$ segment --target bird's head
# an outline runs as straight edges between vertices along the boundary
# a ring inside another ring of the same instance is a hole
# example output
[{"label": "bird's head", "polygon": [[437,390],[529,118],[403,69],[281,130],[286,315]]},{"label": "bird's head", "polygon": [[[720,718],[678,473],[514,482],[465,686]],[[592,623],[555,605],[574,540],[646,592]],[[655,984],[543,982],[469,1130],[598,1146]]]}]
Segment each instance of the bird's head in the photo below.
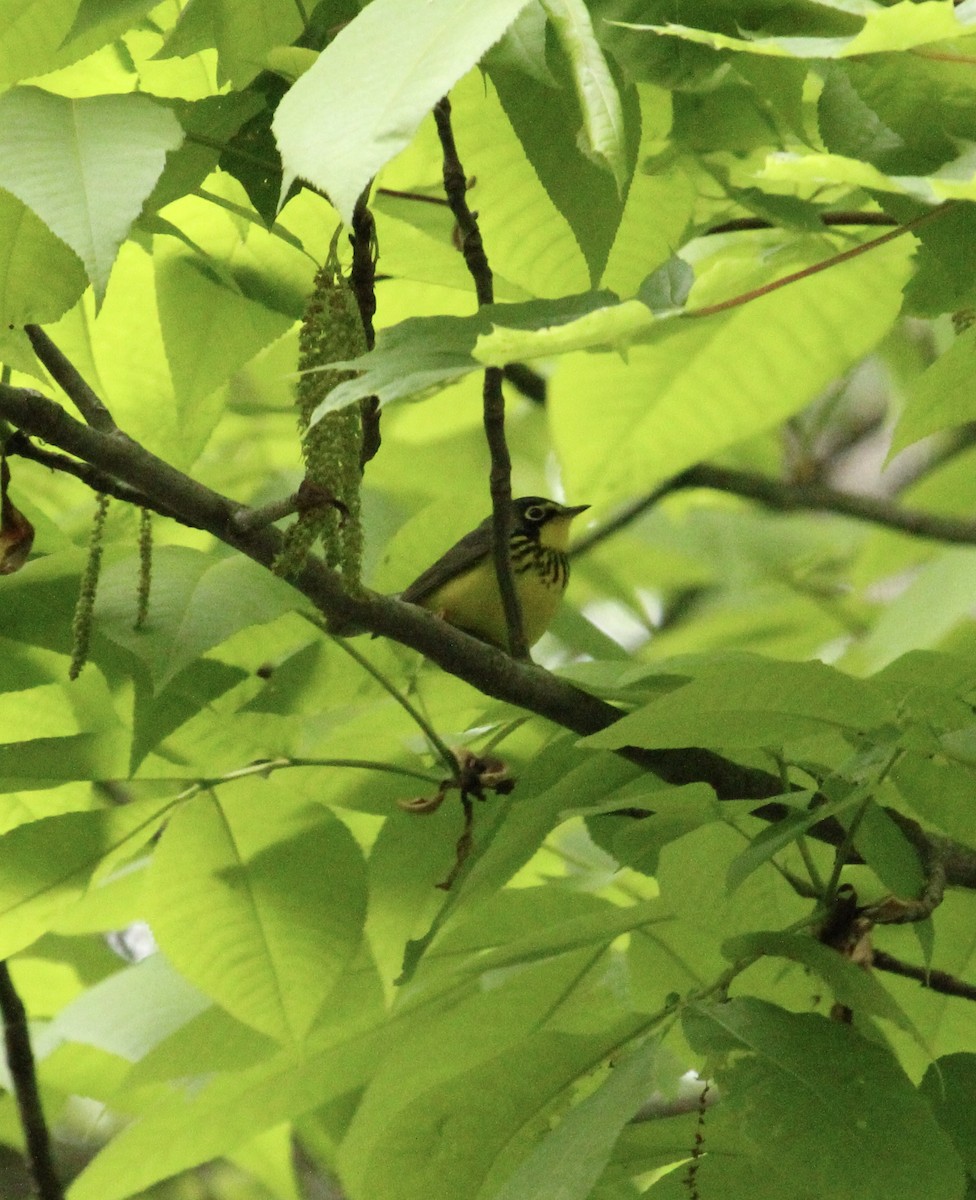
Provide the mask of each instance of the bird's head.
[{"label": "bird's head", "polygon": [[541,545],[562,551],[567,548],[571,521],[577,516],[588,509],[589,505],[567,506],[546,498],[535,496],[519,497],[513,501],[515,516],[514,526],[515,532],[538,541]]}]

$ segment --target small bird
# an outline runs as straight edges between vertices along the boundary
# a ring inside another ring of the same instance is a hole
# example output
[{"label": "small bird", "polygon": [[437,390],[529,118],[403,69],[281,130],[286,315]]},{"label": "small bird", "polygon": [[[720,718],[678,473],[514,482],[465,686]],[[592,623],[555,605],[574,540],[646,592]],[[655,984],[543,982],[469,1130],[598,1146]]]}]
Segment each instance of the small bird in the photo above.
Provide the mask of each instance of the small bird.
[{"label": "small bird", "polygon": [[[399,599],[420,606],[482,640],[507,650],[508,644],[507,627],[494,565],[492,520],[490,516],[462,538],[406,588]],[[509,548],[517,594],[520,601],[526,642],[530,647],[542,636],[554,616],[568,582],[569,564],[566,552],[571,521],[590,506],[565,506],[545,497],[529,496],[514,499]]]}]

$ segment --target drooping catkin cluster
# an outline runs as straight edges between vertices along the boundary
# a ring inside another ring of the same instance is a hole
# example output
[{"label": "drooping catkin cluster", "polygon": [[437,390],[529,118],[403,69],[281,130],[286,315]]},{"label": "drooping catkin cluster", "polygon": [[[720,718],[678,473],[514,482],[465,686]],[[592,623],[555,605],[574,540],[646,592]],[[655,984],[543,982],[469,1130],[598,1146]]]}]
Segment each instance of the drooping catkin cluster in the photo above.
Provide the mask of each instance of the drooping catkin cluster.
[{"label": "drooping catkin cluster", "polygon": [[326,564],[340,571],[348,587],[355,588],[359,585],[362,547],[360,504],[362,426],[359,405],[353,404],[329,413],[311,426],[312,414],[338,384],[351,377],[352,372],[316,369],[331,362],[356,358],[367,350],[360,314],[350,286],[341,273],[333,252],[316,276],[314,288],[304,314],[299,341],[299,368],[302,373],[297,388],[298,421],[307,474],[300,493],[299,517],[286,533],[285,547],[274,566],[277,573],[287,576],[299,571],[317,538],[321,540]]},{"label": "drooping catkin cluster", "polygon": [[102,559],[105,523],[108,511],[110,497],[103,493],[97,493],[96,508],[91,527],[88,557],[81,579],[79,593],[72,623],[72,649],[68,675],[70,680],[76,680],[87,661],[93,626],[93,613]]}]

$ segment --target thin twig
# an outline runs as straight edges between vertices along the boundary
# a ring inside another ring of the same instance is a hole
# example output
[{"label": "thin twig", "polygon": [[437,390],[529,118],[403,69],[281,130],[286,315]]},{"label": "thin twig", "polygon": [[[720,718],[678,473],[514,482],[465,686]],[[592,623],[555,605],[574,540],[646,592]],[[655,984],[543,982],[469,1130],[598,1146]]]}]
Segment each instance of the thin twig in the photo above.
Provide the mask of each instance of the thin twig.
[{"label": "thin twig", "polygon": [[287,496],[258,508],[249,508],[243,505],[235,515],[235,523],[242,533],[266,527],[301,510],[301,495],[297,491]]},{"label": "thin twig", "polygon": [[190,528],[201,528],[182,514],[155,501],[148,494],[131,487],[85,462],[34,446],[23,431],[17,430],[5,444],[5,450],[8,455],[15,455],[77,478],[94,492],[108,495],[138,507],[145,508],[176,521]]},{"label": "thin twig", "polygon": [[587,552],[627,526],[669,494],[694,488],[712,489],[754,500],[770,509],[784,512],[802,510],[833,513],[897,530],[917,537],[956,544],[976,544],[976,521],[909,509],[887,499],[841,491],[822,484],[775,480],[758,473],[704,464],[700,464],[681,473],[625,507],[601,526],[580,538],[574,545],[571,554],[576,556]]},{"label": "thin twig", "polygon": [[[492,502],[493,559],[506,622],[509,650],[514,658],[528,658],[521,608],[516,590],[509,550],[512,517],[511,462],[505,434],[504,396],[502,389],[503,370],[489,366],[484,372],[483,395],[484,427],[491,458],[490,487]],[[434,115],[443,154],[443,176],[445,193],[461,234],[462,253],[473,280],[479,307],[493,303],[493,281],[476,216],[467,203],[467,180],[456,148],[451,121],[451,105],[446,95],[435,106]]]},{"label": "thin twig", "polygon": [[949,201],[918,216],[885,234],[766,284],[718,303],[684,311],[683,317],[698,318],[711,316],[744,305],[793,283],[839,265],[885,244],[914,230],[955,207],[956,201]]},{"label": "thin twig", "polygon": [[409,700],[366,656],[362,654],[344,638],[334,637],[331,639],[338,645],[380,684],[383,689],[404,709],[425,735],[445,767],[459,784],[461,780],[460,766],[456,757],[428,720]]},{"label": "thin twig", "polygon": [[377,190],[377,195],[383,195],[398,199],[401,199],[447,207],[449,203],[447,199],[441,196],[431,195],[410,191],[404,191],[380,186]]},{"label": "thin twig", "polygon": [[24,329],[38,358],[65,393],[70,398],[89,425],[103,433],[115,431],[117,427],[109,411],[100,398],[91,388],[74,365],[61,351],[40,326],[28,323]]},{"label": "thin twig", "polygon": [[924,987],[942,994],[964,998],[976,1002],[976,985],[967,983],[943,971],[916,966],[905,962],[884,951],[874,950],[872,956],[872,966],[878,969],[916,980]]},{"label": "thin twig", "polygon": [[[825,227],[845,226],[880,226],[891,227],[900,225],[899,220],[884,213],[872,212],[838,212],[821,214],[819,219]],[[772,221],[756,216],[731,219],[706,230],[705,235],[710,236],[728,233],[779,228]]]},{"label": "thin twig", "polygon": [[[374,319],[376,308],[375,288],[376,240],[375,223],[368,205],[369,183],[358,198],[353,210],[351,239],[353,256],[349,282],[357,301],[365,337],[367,350],[372,350],[375,343]],[[360,468],[364,467],[378,452],[381,443],[379,398],[375,395],[364,398],[360,403],[362,423],[362,445],[360,453]]]},{"label": "thin twig", "polygon": [[27,1160],[39,1200],[64,1200],[64,1194],[54,1166],[49,1134],[39,1092],[34,1058],[30,1040],[26,1011],[13,983],[6,960],[0,962],[0,1012],[3,1022],[7,1064],[12,1082],[25,1141]]}]

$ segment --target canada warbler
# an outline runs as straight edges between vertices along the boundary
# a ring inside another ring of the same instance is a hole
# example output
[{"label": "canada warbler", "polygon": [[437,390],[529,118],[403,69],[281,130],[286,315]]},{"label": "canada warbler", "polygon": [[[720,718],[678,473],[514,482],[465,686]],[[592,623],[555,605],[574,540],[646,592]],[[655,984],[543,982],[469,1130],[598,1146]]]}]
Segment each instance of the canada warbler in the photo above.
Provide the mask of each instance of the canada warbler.
[{"label": "canada warbler", "polygon": [[[423,607],[450,623],[500,648],[508,648],[507,627],[492,554],[493,533],[491,516],[462,538],[402,592],[400,599]],[[532,646],[545,631],[556,612],[570,575],[566,552],[570,523],[590,506],[565,506],[546,498],[529,496],[514,499],[509,548],[517,594],[520,600],[526,643]]]}]

